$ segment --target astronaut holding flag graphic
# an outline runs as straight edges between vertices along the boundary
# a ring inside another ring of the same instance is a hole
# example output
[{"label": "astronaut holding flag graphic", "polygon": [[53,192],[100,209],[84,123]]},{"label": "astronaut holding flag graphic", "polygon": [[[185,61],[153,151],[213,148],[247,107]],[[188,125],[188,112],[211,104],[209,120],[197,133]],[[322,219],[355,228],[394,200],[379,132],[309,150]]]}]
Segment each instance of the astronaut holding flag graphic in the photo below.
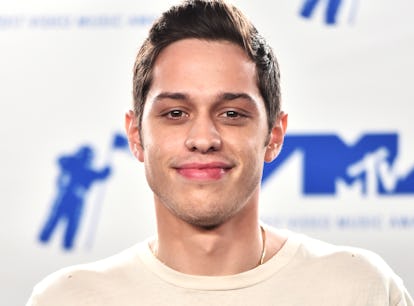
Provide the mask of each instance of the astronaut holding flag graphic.
[{"label": "astronaut holding flag graphic", "polygon": [[[55,199],[50,213],[39,235],[39,240],[44,243],[48,242],[59,223],[66,221],[66,227],[64,232],[63,243],[64,249],[69,250],[73,248],[83,214],[87,195],[94,183],[108,179],[111,173],[112,153],[114,150],[127,148],[127,139],[119,134],[115,134],[105,163],[107,166],[99,170],[94,169],[92,165],[94,157],[94,150],[89,146],[82,146],[72,155],[66,155],[59,158],[58,162],[60,169],[60,173],[57,182],[57,195]],[[100,208],[104,192],[104,188],[100,188],[98,198],[95,204],[92,220],[87,238],[87,247],[91,246],[94,233],[96,229],[99,216]]]}]

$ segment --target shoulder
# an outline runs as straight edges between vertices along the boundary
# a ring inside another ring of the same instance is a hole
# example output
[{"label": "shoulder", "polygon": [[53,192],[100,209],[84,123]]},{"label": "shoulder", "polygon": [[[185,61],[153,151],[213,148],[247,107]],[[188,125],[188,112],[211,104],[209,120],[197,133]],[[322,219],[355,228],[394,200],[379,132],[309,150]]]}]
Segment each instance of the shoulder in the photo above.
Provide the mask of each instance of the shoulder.
[{"label": "shoulder", "polygon": [[391,269],[379,255],[374,252],[365,249],[347,246],[340,246],[299,234],[292,234],[291,238],[297,240],[299,245],[297,256],[297,259],[306,264],[318,264],[337,269],[343,269],[345,270],[352,267],[353,273],[360,273],[366,275],[364,276],[371,274],[385,277],[394,273]]},{"label": "shoulder", "polygon": [[303,259],[311,261],[314,260],[319,260],[328,262],[341,263],[345,265],[353,265],[387,274],[391,272],[391,270],[385,262],[377,253],[361,248],[346,246],[335,245],[327,242],[301,235],[295,234],[296,238],[300,240],[300,246],[299,250]]},{"label": "shoulder", "polygon": [[389,300],[390,305],[397,305],[399,301],[407,300],[411,301],[406,289],[401,279],[384,260],[381,256],[374,252],[360,248],[334,245],[320,240],[297,234],[293,234],[293,238],[298,240],[299,247],[296,256],[296,263],[306,274],[306,270],[311,275],[318,275],[318,278],[324,280],[329,283],[333,283],[338,287],[367,292],[373,295],[381,296],[385,300]]},{"label": "shoulder", "polygon": [[129,278],[129,275],[138,274],[140,267],[136,259],[140,245],[136,245],[113,256],[95,262],[67,267],[57,271],[49,275],[35,286],[31,297],[26,305],[75,305],[82,300],[103,298],[110,287],[113,292],[123,287]]}]

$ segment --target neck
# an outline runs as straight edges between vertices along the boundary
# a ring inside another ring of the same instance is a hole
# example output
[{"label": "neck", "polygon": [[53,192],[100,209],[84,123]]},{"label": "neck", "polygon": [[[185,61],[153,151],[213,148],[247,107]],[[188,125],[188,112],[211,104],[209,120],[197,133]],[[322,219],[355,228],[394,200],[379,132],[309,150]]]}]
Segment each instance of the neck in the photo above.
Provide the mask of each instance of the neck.
[{"label": "neck", "polygon": [[258,267],[263,253],[263,235],[259,226],[257,205],[248,205],[234,217],[219,226],[211,228],[205,228],[194,226],[176,218],[161,204],[157,204],[157,219],[164,222],[158,222],[158,239],[152,243],[151,247],[156,257],[170,268],[183,273],[195,275],[207,275],[212,276],[237,274]]}]

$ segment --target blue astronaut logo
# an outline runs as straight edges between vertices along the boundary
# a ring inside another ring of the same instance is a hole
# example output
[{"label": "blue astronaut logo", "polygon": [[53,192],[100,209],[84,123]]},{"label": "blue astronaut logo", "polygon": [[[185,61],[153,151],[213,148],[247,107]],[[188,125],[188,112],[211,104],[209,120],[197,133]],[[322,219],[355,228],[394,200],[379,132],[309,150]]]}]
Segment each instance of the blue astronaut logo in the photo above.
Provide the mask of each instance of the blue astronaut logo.
[{"label": "blue astronaut logo", "polygon": [[355,17],[357,5],[357,0],[304,0],[302,6],[300,10],[300,15],[303,17],[308,19],[312,17],[317,9],[320,8],[324,11],[324,22],[328,25],[333,25],[338,23],[338,16],[341,10],[343,10],[344,2],[350,2],[350,11],[348,17],[348,22],[352,23]]},{"label": "blue astronaut logo", "polygon": [[[91,146],[83,145],[73,153],[60,156],[57,161],[60,173],[59,173],[56,184],[57,192],[46,221],[41,230],[39,236],[39,240],[44,243],[48,242],[59,224],[63,223],[64,227],[63,240],[63,247],[68,250],[73,248],[75,240],[83,214],[86,201],[86,197],[91,188],[95,183],[107,180],[111,174],[111,157],[107,158],[105,167],[97,168],[93,166],[94,155],[94,151]],[[110,150],[110,152],[116,149],[123,149],[127,147],[127,140],[121,135],[115,134]]]},{"label": "blue astronaut logo", "polygon": [[360,184],[362,195],[393,195],[414,194],[414,169],[408,169],[402,172],[397,170],[395,166],[398,153],[398,133],[385,133],[381,134],[365,134],[356,143],[349,145],[336,135],[332,134],[319,134],[291,135],[287,136],[281,153],[275,161],[264,166],[263,183],[267,182],[272,175],[295,153],[301,153],[303,164],[303,171],[302,191],[304,195],[336,195],[338,181],[349,186],[356,184]]}]

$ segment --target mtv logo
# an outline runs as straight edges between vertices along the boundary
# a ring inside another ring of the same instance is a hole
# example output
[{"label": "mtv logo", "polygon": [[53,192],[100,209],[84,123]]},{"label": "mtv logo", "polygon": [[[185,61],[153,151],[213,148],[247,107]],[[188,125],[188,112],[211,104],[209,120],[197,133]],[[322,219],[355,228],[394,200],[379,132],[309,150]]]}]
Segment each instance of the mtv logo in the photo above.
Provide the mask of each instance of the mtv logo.
[{"label": "mtv logo", "polygon": [[351,145],[346,144],[340,137],[334,134],[316,134],[290,135],[286,136],[283,148],[277,159],[271,163],[265,164],[262,181],[265,185],[271,176],[276,174],[281,165],[287,162],[292,154],[299,151],[303,156],[303,165],[302,192],[306,195],[335,195],[337,191],[337,181],[340,180],[349,186],[358,183],[362,184],[362,194],[367,195],[377,194],[383,195],[414,194],[414,170],[410,169],[407,173],[403,175],[395,170],[395,162],[398,155],[398,134],[394,133],[364,134],[357,142]]}]

